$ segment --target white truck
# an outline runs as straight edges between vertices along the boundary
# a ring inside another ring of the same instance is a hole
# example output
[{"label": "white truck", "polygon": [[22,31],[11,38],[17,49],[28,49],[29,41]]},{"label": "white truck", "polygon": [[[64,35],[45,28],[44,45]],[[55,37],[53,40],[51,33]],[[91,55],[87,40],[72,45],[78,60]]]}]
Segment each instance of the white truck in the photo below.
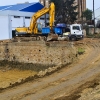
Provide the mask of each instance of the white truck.
[{"label": "white truck", "polygon": [[67,26],[64,31],[66,32],[63,32],[63,35],[64,37],[67,36],[69,37],[69,40],[75,41],[76,40],[83,39],[84,35],[83,33],[81,24],[72,24],[68,26]]}]

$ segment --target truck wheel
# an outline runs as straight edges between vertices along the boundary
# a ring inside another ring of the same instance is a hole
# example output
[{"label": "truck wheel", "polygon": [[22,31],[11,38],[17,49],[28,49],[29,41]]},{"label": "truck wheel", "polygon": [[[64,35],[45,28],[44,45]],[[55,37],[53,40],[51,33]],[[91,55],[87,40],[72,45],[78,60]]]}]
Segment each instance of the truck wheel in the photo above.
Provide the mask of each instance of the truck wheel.
[{"label": "truck wheel", "polygon": [[76,41],[77,40],[76,36],[71,36],[73,37],[70,37],[71,42],[72,41]]}]

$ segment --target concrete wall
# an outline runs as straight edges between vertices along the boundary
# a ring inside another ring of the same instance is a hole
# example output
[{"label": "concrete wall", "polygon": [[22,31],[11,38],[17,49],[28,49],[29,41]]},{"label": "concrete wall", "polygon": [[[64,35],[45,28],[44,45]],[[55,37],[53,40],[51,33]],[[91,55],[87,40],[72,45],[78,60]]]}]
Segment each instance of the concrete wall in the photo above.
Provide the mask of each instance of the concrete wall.
[{"label": "concrete wall", "polygon": [[76,56],[76,49],[74,48],[72,43],[67,43],[69,42],[63,41],[62,43],[58,41],[49,43],[45,43],[44,41],[32,41],[28,42],[20,42],[8,43],[10,44],[6,43],[1,43],[0,46],[0,60],[16,61],[21,62],[27,63],[44,64],[53,64],[57,65],[62,64],[66,64],[72,62],[73,60]]},{"label": "concrete wall", "polygon": [[[3,11],[0,11],[0,23],[3,23],[1,24],[0,25],[0,32],[3,34],[0,34],[0,40],[7,39],[12,39],[12,30],[15,30],[16,27],[21,27],[26,26],[24,27],[29,27],[31,19],[34,13],[27,12],[17,11],[12,11],[7,10]],[[40,18],[36,21],[42,24],[44,27],[45,25],[44,18],[42,21]],[[24,17],[26,17],[31,17],[28,19]],[[15,17],[15,16],[20,16],[16,18]]]},{"label": "concrete wall", "polygon": [[[89,33],[94,34],[94,28],[89,28]],[[95,33],[100,33],[100,28],[95,28]]]},{"label": "concrete wall", "polygon": [[7,39],[9,39],[10,35],[9,37],[9,25],[8,16],[3,16],[5,15],[1,16],[0,17],[0,40]]}]

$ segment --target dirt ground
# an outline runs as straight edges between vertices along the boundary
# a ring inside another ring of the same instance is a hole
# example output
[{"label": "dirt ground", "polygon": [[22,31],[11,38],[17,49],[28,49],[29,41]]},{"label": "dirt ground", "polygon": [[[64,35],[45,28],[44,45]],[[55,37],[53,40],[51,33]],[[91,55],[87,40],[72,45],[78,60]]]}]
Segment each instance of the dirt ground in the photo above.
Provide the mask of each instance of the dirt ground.
[{"label": "dirt ground", "polygon": [[[84,54],[79,56],[78,59],[79,60],[76,60],[71,64],[53,73],[42,78],[35,79],[32,81],[30,81],[20,85],[0,91],[0,96],[2,99],[3,100],[100,100],[100,53],[100,40],[98,39],[83,39],[85,40],[75,42],[75,46],[83,47],[85,48],[85,52]],[[0,83],[3,84],[2,82],[6,82],[6,76],[10,77],[7,80],[9,84],[10,82],[10,80],[15,81],[16,80],[11,79],[10,79],[12,75],[14,78],[14,79],[18,80],[19,78],[16,77],[16,79],[14,76],[15,73],[18,74],[18,77],[22,77],[24,78],[28,76],[28,75],[32,75],[36,73],[35,71],[25,70],[23,70],[19,71],[18,69],[10,70],[12,69],[7,69],[7,66],[5,71],[5,69],[0,69],[0,80],[2,77],[2,81],[1,80]]]},{"label": "dirt ground", "polygon": [[[39,71],[47,69],[49,67],[51,66],[49,66],[36,64],[28,63],[30,64],[26,63],[28,64],[16,62],[1,61],[0,62],[0,90],[5,89],[14,85],[15,83],[15,85],[20,84],[26,81],[30,80],[30,77],[32,80],[33,77],[39,73]],[[51,67],[52,69],[52,66]]]},{"label": "dirt ground", "polygon": [[24,79],[28,77],[28,76],[32,76],[36,74],[38,72],[33,71],[29,70],[31,71],[27,70],[23,71],[17,69],[7,70],[7,71],[3,69],[4,70],[0,70],[0,88],[5,88],[10,86],[10,84],[12,84],[16,82],[20,82],[22,78],[23,79]]}]

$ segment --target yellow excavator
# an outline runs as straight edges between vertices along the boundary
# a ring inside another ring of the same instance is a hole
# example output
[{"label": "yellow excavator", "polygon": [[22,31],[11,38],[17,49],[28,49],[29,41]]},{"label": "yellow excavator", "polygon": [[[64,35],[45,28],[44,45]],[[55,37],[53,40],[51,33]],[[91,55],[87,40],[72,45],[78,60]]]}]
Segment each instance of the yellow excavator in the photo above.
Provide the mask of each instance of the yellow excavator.
[{"label": "yellow excavator", "polygon": [[[19,27],[15,29],[16,31],[16,35],[18,36],[23,35],[21,36],[29,35],[29,36],[33,35],[37,35],[38,33],[37,22],[38,18],[39,18],[44,15],[44,14],[49,13],[49,25],[51,32],[52,32],[54,24],[55,16],[55,6],[53,2],[49,5],[51,6],[48,8],[45,7],[37,12],[33,15],[31,20],[30,25],[29,27]],[[41,32],[41,34],[42,34],[42,33]]]}]

